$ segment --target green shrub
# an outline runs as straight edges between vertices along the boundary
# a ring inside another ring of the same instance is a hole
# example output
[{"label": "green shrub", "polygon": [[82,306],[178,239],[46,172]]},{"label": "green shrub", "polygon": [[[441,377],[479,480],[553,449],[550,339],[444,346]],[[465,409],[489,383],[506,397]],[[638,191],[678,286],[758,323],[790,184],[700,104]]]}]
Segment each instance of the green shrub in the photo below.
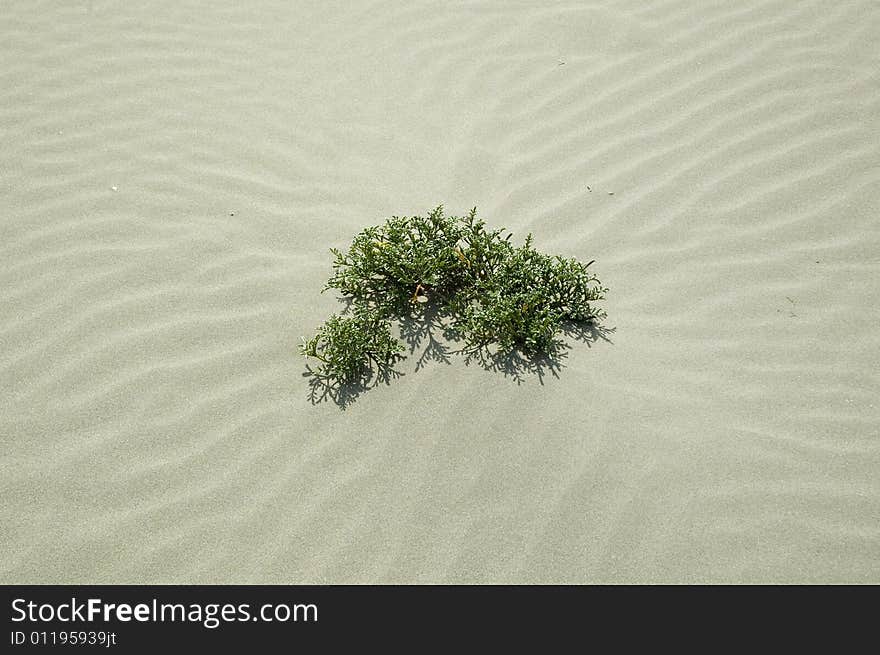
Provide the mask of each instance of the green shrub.
[{"label": "green shrub", "polygon": [[560,346],[559,335],[572,325],[588,325],[605,315],[592,304],[604,298],[606,290],[588,268],[592,264],[541,253],[533,247],[531,234],[519,248],[510,243],[512,235],[502,230],[489,230],[473,209],[466,217],[445,216],[441,205],[424,217],[392,217],[381,225],[367,228],[355,236],[347,252],[334,249],[333,273],[325,288],[339,291],[350,303],[351,313],[346,317],[332,316],[311,340],[303,340],[302,353],[322,362],[316,374],[343,383],[355,381],[367,382],[373,371],[386,372],[400,356],[404,346],[392,336],[388,320],[430,320],[445,320],[447,333],[463,342],[463,351],[494,350],[495,354],[520,353],[526,356],[554,355]]},{"label": "green shrub", "polygon": [[375,369],[381,370],[392,365],[398,359],[403,348],[402,344],[392,336],[388,322],[374,310],[359,310],[348,316],[333,315],[318,329],[316,335],[308,340],[302,338],[301,352],[320,361],[324,372],[344,383],[359,382],[369,378]]}]

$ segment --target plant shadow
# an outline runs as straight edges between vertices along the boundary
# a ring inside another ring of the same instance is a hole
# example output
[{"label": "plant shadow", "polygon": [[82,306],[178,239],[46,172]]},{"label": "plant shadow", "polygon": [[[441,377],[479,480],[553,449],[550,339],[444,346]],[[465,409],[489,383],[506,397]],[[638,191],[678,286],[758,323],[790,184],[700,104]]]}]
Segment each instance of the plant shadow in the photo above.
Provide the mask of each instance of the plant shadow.
[{"label": "plant shadow", "polygon": [[407,316],[400,321],[400,333],[411,355],[415,355],[417,351],[421,351],[416,361],[415,370],[419,371],[429,362],[435,362],[451,364],[451,356],[455,351],[450,349],[449,344],[437,337],[448,338],[448,327],[443,321],[439,306],[429,305],[419,316]]},{"label": "plant shadow", "polygon": [[494,350],[489,346],[482,346],[454,351],[464,355],[466,365],[476,364],[486,370],[514,380],[517,384],[521,384],[528,378],[536,378],[542,387],[547,374],[559,379],[559,374],[563,368],[574,343],[583,344],[590,347],[600,340],[612,344],[611,336],[617,328],[604,326],[596,321],[566,324],[561,331],[562,337],[555,339],[549,352],[533,355],[529,355],[519,350],[505,351]]},{"label": "plant shadow", "polygon": [[[536,378],[542,386],[547,375],[558,378],[575,343],[591,347],[599,341],[613,344],[611,337],[617,328],[604,326],[597,320],[587,322],[566,324],[550,352],[531,356],[518,351],[500,352],[487,346],[452,349],[458,339],[445,323],[438,307],[428,307],[419,316],[409,316],[399,320],[400,334],[411,356],[417,355],[414,371],[418,371],[431,361],[451,365],[453,355],[462,355],[466,365],[477,365],[487,371],[512,379],[519,385],[529,378]],[[308,378],[309,391],[308,398],[313,406],[325,402],[332,402],[344,410],[358,399],[360,395],[380,385],[388,385],[405,374],[389,366],[369,368],[360,379],[352,381],[340,381],[308,366],[302,376]]]},{"label": "plant shadow", "polygon": [[363,393],[382,384],[390,385],[391,381],[405,375],[391,367],[373,368],[368,369],[362,377],[356,380],[341,381],[333,376],[325,374],[306,364],[306,370],[302,375],[308,379],[309,392],[308,399],[311,404],[315,405],[325,402],[332,402],[344,410],[355,401]]}]

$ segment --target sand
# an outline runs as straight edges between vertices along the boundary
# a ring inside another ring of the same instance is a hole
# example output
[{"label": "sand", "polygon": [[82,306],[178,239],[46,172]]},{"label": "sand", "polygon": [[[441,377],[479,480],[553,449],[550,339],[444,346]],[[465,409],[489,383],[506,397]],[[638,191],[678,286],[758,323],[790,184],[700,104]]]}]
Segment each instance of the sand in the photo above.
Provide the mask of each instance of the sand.
[{"label": "sand", "polygon": [[[880,582],[880,6],[871,0],[712,2],[490,2],[349,3],[5,3],[0,28],[0,199],[0,581],[7,583]],[[320,290],[330,271],[329,249],[389,215],[423,213],[441,202],[454,214],[477,206],[485,220],[534,239],[545,250],[590,261],[611,290],[606,303],[608,340],[573,345],[558,376],[514,380],[471,364],[406,361],[401,380],[363,394],[346,407],[310,401],[296,344],[340,305]]]}]

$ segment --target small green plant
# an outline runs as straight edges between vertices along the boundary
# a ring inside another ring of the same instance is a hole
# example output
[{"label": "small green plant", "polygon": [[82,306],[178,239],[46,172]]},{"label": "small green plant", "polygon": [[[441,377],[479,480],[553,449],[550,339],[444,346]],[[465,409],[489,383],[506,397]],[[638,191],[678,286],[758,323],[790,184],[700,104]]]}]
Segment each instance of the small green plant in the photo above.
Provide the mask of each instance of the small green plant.
[{"label": "small green plant", "polygon": [[344,383],[362,382],[370,378],[375,368],[381,371],[391,366],[400,356],[404,346],[391,335],[389,323],[373,310],[360,310],[349,316],[333,315],[319,328],[315,336],[308,340],[302,339],[301,351],[304,355],[315,358],[321,362],[324,372]]},{"label": "small green plant", "polygon": [[462,342],[464,353],[491,352],[493,357],[522,353],[525,357],[554,356],[562,345],[559,337],[573,326],[591,325],[605,314],[593,306],[608,291],[588,269],[591,264],[542,253],[534,249],[531,234],[519,248],[511,244],[512,234],[490,229],[476,217],[476,208],[464,217],[446,216],[441,205],[424,217],[392,217],[382,225],[370,227],[355,236],[348,251],[334,250],[333,274],[324,288],[338,290],[350,304],[350,315],[331,317],[311,340],[303,340],[301,351],[322,364],[314,373],[326,381],[368,383],[374,372],[387,376],[405,348],[390,334],[390,319],[409,323],[411,335],[421,333],[411,326],[412,321],[442,322],[445,334]]}]

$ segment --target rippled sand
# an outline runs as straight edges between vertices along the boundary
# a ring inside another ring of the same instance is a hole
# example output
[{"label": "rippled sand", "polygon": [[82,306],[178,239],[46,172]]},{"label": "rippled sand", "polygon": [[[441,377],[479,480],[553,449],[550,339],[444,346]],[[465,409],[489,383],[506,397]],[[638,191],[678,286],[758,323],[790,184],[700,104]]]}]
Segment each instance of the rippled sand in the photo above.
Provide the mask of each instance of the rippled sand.
[{"label": "rippled sand", "polygon": [[[5,3],[0,28],[0,198],[0,582],[880,582],[880,6],[872,1],[518,2],[469,3],[195,3]],[[328,249],[388,215],[421,213],[442,202],[455,214],[477,205],[483,218],[523,235],[533,230],[539,248],[590,260],[608,287],[609,341],[574,345],[558,377],[512,379],[463,363],[405,362],[403,379],[363,394],[343,410],[331,402],[311,404],[296,343],[338,306],[332,295],[318,293],[330,271]]]}]

